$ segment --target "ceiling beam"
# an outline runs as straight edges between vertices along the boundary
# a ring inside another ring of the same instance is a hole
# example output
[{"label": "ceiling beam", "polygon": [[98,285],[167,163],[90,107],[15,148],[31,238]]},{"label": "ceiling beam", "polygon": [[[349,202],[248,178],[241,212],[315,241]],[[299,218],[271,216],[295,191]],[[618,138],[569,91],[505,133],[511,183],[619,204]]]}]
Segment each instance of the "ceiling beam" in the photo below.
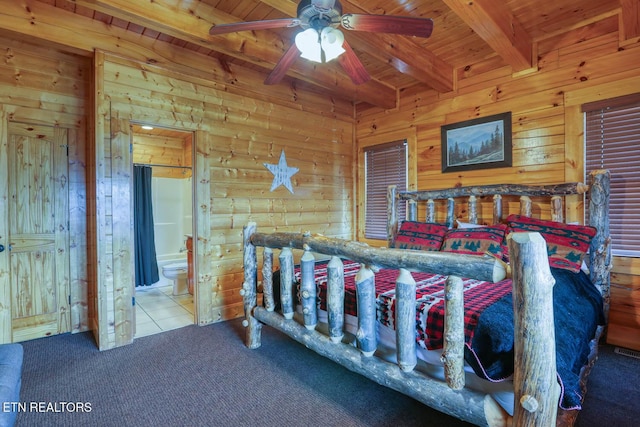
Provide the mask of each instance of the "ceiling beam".
[{"label": "ceiling beam", "polygon": [[640,1],[636,0],[620,0],[621,8],[620,19],[621,25],[620,31],[622,40],[628,40],[640,36]]},{"label": "ceiling beam", "polygon": [[[165,0],[72,0],[77,4],[180,39],[260,66],[267,69],[272,69],[289,46],[278,35],[271,31],[247,32],[233,33],[222,36],[210,36],[208,32],[212,24],[239,22],[238,18],[225,13],[202,2],[198,2],[189,8],[181,1],[177,6],[175,1]],[[355,102],[365,102],[386,109],[396,108],[397,103],[397,91],[383,83],[373,80],[363,85],[354,85],[349,78],[336,66],[314,66],[303,61],[298,61],[290,67],[291,72],[297,78],[320,87],[337,98],[347,98]]]},{"label": "ceiling beam", "polygon": [[507,64],[511,65],[514,71],[521,71],[533,67],[533,41],[522,25],[513,15],[504,3],[499,1],[483,0],[464,1],[456,0],[442,0],[445,4],[479,35]]},{"label": "ceiling beam", "polygon": [[[409,75],[441,93],[453,90],[453,67],[433,54],[432,52],[407,38],[402,36],[359,32],[355,31],[345,31],[351,45],[357,49],[368,54],[380,61],[388,64],[400,72]],[[289,16],[296,17],[298,0],[261,0],[262,2]],[[342,0],[343,12],[347,9],[349,13],[362,13],[366,14],[370,12],[351,2]]]}]

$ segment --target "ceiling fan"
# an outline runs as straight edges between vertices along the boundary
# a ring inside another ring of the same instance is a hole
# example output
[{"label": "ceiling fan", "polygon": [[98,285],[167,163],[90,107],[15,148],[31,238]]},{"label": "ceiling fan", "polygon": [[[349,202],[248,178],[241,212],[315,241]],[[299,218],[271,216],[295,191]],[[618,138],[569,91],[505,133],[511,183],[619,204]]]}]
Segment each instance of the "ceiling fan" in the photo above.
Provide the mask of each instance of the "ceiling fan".
[{"label": "ceiling fan", "polygon": [[214,25],[209,31],[210,35],[219,35],[242,31],[274,29],[300,26],[304,30],[297,34],[295,41],[285,53],[265,80],[265,84],[275,84],[279,83],[295,60],[300,56],[316,62],[325,62],[337,58],[339,62],[354,84],[363,84],[371,78],[369,74],[338,28],[355,31],[397,34],[427,38],[432,34],[433,22],[430,18],[363,14],[342,14],[342,6],[339,0],[301,0],[297,8],[297,18],[287,18]]}]

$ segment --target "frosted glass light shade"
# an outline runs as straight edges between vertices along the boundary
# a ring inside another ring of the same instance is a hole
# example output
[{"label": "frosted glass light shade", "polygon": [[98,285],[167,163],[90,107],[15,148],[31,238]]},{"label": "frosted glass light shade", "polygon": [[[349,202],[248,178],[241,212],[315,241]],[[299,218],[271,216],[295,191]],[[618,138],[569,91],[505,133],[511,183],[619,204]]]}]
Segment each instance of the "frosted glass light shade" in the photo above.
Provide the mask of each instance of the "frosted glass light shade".
[{"label": "frosted glass light shade", "polygon": [[346,51],[342,46],[344,42],[344,36],[342,32],[338,30],[331,27],[325,27],[322,31],[320,36],[322,48],[325,54],[325,61],[327,62],[332,60],[336,58]]},{"label": "frosted glass light shade", "polygon": [[303,58],[319,63],[322,62],[321,51],[321,46],[319,42],[319,36],[317,31],[311,28],[297,34],[295,38],[295,42],[296,46],[300,51]]}]

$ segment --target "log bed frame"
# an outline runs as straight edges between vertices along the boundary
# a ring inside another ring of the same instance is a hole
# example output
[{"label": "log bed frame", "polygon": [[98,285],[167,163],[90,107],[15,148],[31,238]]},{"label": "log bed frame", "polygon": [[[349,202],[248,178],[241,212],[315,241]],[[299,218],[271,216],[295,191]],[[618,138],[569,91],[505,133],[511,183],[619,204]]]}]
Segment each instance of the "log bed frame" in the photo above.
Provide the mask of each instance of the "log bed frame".
[{"label": "log bed frame", "polygon": [[[498,426],[503,425],[526,426],[573,425],[578,411],[558,411],[559,387],[556,376],[552,299],[553,278],[550,273],[545,241],[539,233],[513,233],[507,238],[511,268],[493,257],[370,247],[366,244],[305,233],[257,233],[255,223],[250,223],[243,229],[244,249],[244,280],[242,291],[245,312],[246,346],[253,349],[261,346],[261,329],[263,324],[276,328],[316,352],[378,383],[407,395],[437,410],[476,425]],[[489,395],[465,387],[462,277],[498,282],[509,275],[513,279],[514,320],[515,331],[514,414],[511,418]],[[477,197],[493,195],[493,222],[498,223],[502,217],[501,197],[507,195],[520,196],[522,215],[531,215],[531,196],[551,196],[552,220],[563,222],[563,197],[589,191],[589,223],[598,230],[591,244],[589,254],[590,278],[604,296],[605,317],[608,311],[611,261],[608,213],[610,175],[608,171],[600,170],[591,174],[589,186],[578,183],[542,186],[504,185],[466,187],[437,191],[397,193],[393,187],[389,191],[389,240],[393,241],[398,224],[395,212],[397,200],[408,200],[408,218],[416,220],[417,202],[426,200],[426,221],[435,223],[435,199],[447,200],[447,225],[453,227],[454,198],[468,197],[469,222],[477,223],[476,205]],[[415,335],[415,283],[409,271],[419,271],[448,275],[446,285],[444,345],[442,357],[447,382],[434,379],[416,370]],[[376,320],[374,280],[376,268],[394,268],[400,271],[396,284],[396,316],[397,364],[376,358]],[[357,347],[344,338],[344,289],[342,263],[339,258],[350,259],[363,265],[356,276],[358,320]],[[328,267],[327,293],[328,331],[317,331],[316,288],[313,276],[314,252],[332,257]],[[295,319],[291,288],[294,284],[292,248],[302,250],[300,291],[303,314]],[[273,249],[280,249],[279,259],[282,313],[276,312],[273,290]],[[581,373],[581,387],[586,393],[586,378],[597,356],[597,346],[604,327],[599,327],[591,344],[591,354]],[[258,264],[256,247],[264,247],[262,272],[263,304],[258,306]]]}]

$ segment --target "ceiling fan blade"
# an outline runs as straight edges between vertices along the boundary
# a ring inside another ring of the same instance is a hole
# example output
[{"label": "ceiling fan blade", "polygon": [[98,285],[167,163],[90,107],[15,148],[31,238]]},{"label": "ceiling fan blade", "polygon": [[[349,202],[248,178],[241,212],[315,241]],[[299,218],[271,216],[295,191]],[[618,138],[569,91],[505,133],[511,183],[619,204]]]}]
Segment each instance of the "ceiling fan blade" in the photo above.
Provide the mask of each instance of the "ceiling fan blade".
[{"label": "ceiling fan blade", "polygon": [[209,31],[209,35],[218,35],[241,31],[261,30],[281,28],[294,27],[300,25],[300,20],[296,18],[285,18],[281,19],[278,19],[255,21],[230,23],[226,24],[213,25]]},{"label": "ceiling fan blade", "polygon": [[426,18],[402,16],[376,15],[358,14],[343,14],[341,20],[342,27],[348,30],[398,34],[410,36],[424,37],[426,38],[431,35],[433,28],[433,22],[430,18]]},{"label": "ceiling fan blade", "polygon": [[290,67],[300,55],[301,53],[294,42],[280,59],[274,68],[271,72],[267,77],[264,84],[271,85],[278,84],[282,79]]},{"label": "ceiling fan blade", "polygon": [[347,74],[355,85],[359,85],[365,83],[370,80],[370,76],[366,69],[349,44],[345,41],[342,45],[346,52],[337,58],[339,62]]}]

